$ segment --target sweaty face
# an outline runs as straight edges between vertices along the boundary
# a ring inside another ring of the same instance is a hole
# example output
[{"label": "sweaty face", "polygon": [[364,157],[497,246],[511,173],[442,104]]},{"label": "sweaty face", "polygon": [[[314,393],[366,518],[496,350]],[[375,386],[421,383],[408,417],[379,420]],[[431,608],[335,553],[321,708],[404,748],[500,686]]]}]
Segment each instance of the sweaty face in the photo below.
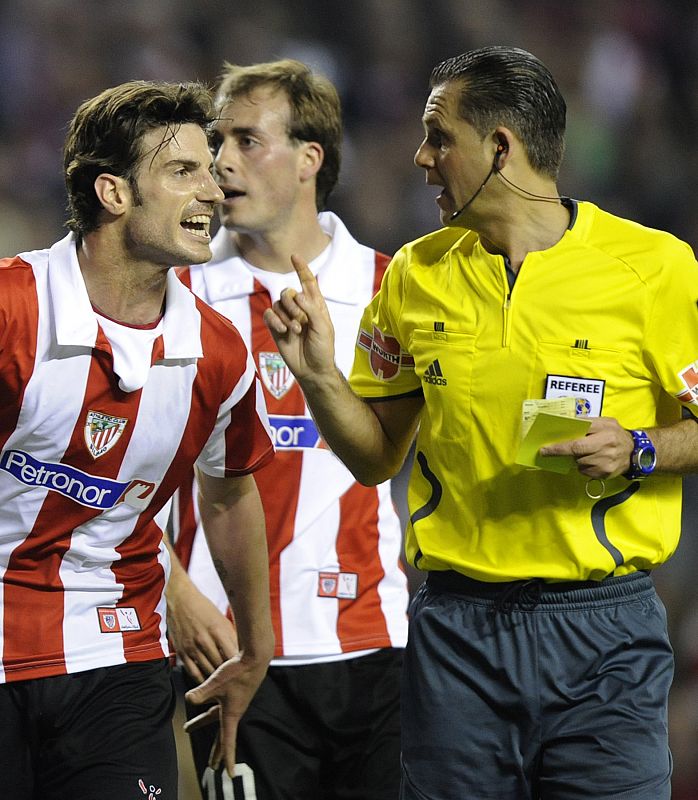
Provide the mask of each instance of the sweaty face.
[{"label": "sweaty face", "polygon": [[260,86],[249,94],[236,97],[223,107],[212,138],[217,180],[225,196],[219,212],[222,224],[229,229],[242,233],[271,233],[291,219],[298,203],[301,182],[302,144],[289,138],[290,107],[285,93]]},{"label": "sweaty face", "polygon": [[[442,224],[449,224],[454,213],[461,209],[480,187],[487,176],[492,163],[487,148],[483,140],[472,126],[459,117],[458,105],[461,88],[457,82],[438,85],[432,91],[427,101],[423,117],[425,136],[415,155],[415,164],[425,170],[427,184],[444,187],[436,199]],[[484,192],[473,201],[469,209],[475,211],[484,199]]]},{"label": "sweaty face", "polygon": [[211,258],[209,227],[216,205],[223,197],[212,176],[212,160],[205,132],[197,124],[185,124],[174,130],[163,127],[150,131],[144,136],[141,149],[142,155],[136,173],[137,195],[129,211],[126,229],[127,247],[132,257],[168,266],[200,263]]}]

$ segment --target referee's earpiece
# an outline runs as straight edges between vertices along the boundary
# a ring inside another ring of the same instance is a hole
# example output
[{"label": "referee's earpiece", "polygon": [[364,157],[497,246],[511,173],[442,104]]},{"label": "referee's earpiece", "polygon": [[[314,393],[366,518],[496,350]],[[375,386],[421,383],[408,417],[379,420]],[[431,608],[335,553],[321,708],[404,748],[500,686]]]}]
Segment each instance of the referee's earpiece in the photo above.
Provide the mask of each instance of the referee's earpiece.
[{"label": "referee's earpiece", "polygon": [[494,171],[499,171],[499,160],[500,158],[507,148],[503,144],[499,143],[497,147],[493,163],[493,167],[492,167]]}]

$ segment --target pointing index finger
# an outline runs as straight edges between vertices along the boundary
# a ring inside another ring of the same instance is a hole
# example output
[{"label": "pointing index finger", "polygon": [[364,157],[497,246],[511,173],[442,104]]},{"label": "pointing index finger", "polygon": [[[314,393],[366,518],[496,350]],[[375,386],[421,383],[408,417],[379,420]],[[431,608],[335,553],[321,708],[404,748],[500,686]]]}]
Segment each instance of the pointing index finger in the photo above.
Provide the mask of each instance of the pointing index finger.
[{"label": "pointing index finger", "polygon": [[291,256],[292,265],[300,281],[303,292],[313,295],[317,289],[317,282],[306,261],[295,254]]}]

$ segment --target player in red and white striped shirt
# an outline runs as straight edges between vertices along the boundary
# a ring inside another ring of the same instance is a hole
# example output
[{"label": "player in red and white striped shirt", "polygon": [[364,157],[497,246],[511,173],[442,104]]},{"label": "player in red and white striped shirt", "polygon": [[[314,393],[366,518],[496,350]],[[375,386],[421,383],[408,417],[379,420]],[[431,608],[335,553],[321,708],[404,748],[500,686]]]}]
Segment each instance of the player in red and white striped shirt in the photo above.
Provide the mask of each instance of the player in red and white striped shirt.
[{"label": "player in red and white striped shirt", "polygon": [[[334,213],[319,213],[337,180],[341,127],[339,103],[334,87],[297,62],[283,61],[246,67],[228,67],[218,95],[220,117],[213,134],[217,179],[226,196],[220,211],[222,227],[213,241],[213,260],[181,274],[194,292],[235,323],[253,354],[263,382],[277,453],[274,461],[255,475],[264,507],[270,554],[271,598],[277,649],[269,672],[239,727],[237,776],[232,787],[226,774],[205,769],[211,739],[203,728],[192,733],[193,750],[205,798],[335,798],[353,796],[374,800],[397,798],[399,781],[399,673],[406,636],[407,585],[400,563],[401,530],[388,485],[362,487],[320,440],[300,389],[283,362],[261,316],[285,287],[297,285],[289,256],[304,253],[324,290],[336,331],[338,365],[349,371],[362,309],[378,289],[388,258],[357,242]],[[233,635],[228,623],[192,592],[185,575],[175,572],[169,590],[177,650],[189,674],[198,681],[217,665],[217,643]],[[182,489],[178,511],[176,549],[192,580],[223,613],[228,607],[197,524],[197,511],[190,484]]]},{"label": "player in red and white striped shirt", "polygon": [[254,364],[234,327],[187,291],[169,265],[204,261],[210,257],[209,221],[222,195],[211,176],[211,159],[205,131],[211,104],[204,86],[132,82],[106,91],[79,107],[66,139],[65,160],[72,233],[51,247],[0,261],[0,719],[0,769],[3,797],[45,799],[94,797],[115,800],[148,793],[176,797],[177,767],[171,724],[173,693],[168,671],[164,592],[170,564],[162,535],[172,493],[196,463],[199,471],[200,502],[210,547],[231,592],[244,658],[227,662],[214,693],[222,706],[225,752],[234,754],[236,722],[263,676],[272,651],[263,514],[252,472],[268,463],[274,451]]}]

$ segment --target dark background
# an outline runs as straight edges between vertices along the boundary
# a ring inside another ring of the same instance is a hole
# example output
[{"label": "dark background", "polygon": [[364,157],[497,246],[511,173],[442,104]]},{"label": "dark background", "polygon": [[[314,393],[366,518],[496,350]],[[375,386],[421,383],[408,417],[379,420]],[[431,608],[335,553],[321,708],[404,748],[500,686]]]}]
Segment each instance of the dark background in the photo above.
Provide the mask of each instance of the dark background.
[{"label": "dark background", "polygon": [[[411,159],[421,138],[421,117],[431,69],[437,62],[476,46],[501,43],[530,49],[552,69],[568,101],[568,147],[559,184],[561,193],[592,201],[613,212],[668,231],[698,246],[698,204],[692,194],[698,173],[698,3],[692,0],[429,0],[252,0],[0,0],[0,257],[48,245],[65,233],[61,148],[67,124],[78,103],[105,88],[129,79],[201,80],[214,85],[224,60],[243,64],[295,56],[328,75],[340,89],[345,115],[344,158],[340,184],[329,202],[359,239],[387,252],[439,225],[434,187],[429,188]],[[656,573],[657,585],[666,604],[677,657],[677,673],[672,695],[671,734],[675,763],[674,800],[698,799],[698,610],[697,479],[687,478],[682,542],[675,557]],[[195,797],[183,756],[183,800]]]}]

